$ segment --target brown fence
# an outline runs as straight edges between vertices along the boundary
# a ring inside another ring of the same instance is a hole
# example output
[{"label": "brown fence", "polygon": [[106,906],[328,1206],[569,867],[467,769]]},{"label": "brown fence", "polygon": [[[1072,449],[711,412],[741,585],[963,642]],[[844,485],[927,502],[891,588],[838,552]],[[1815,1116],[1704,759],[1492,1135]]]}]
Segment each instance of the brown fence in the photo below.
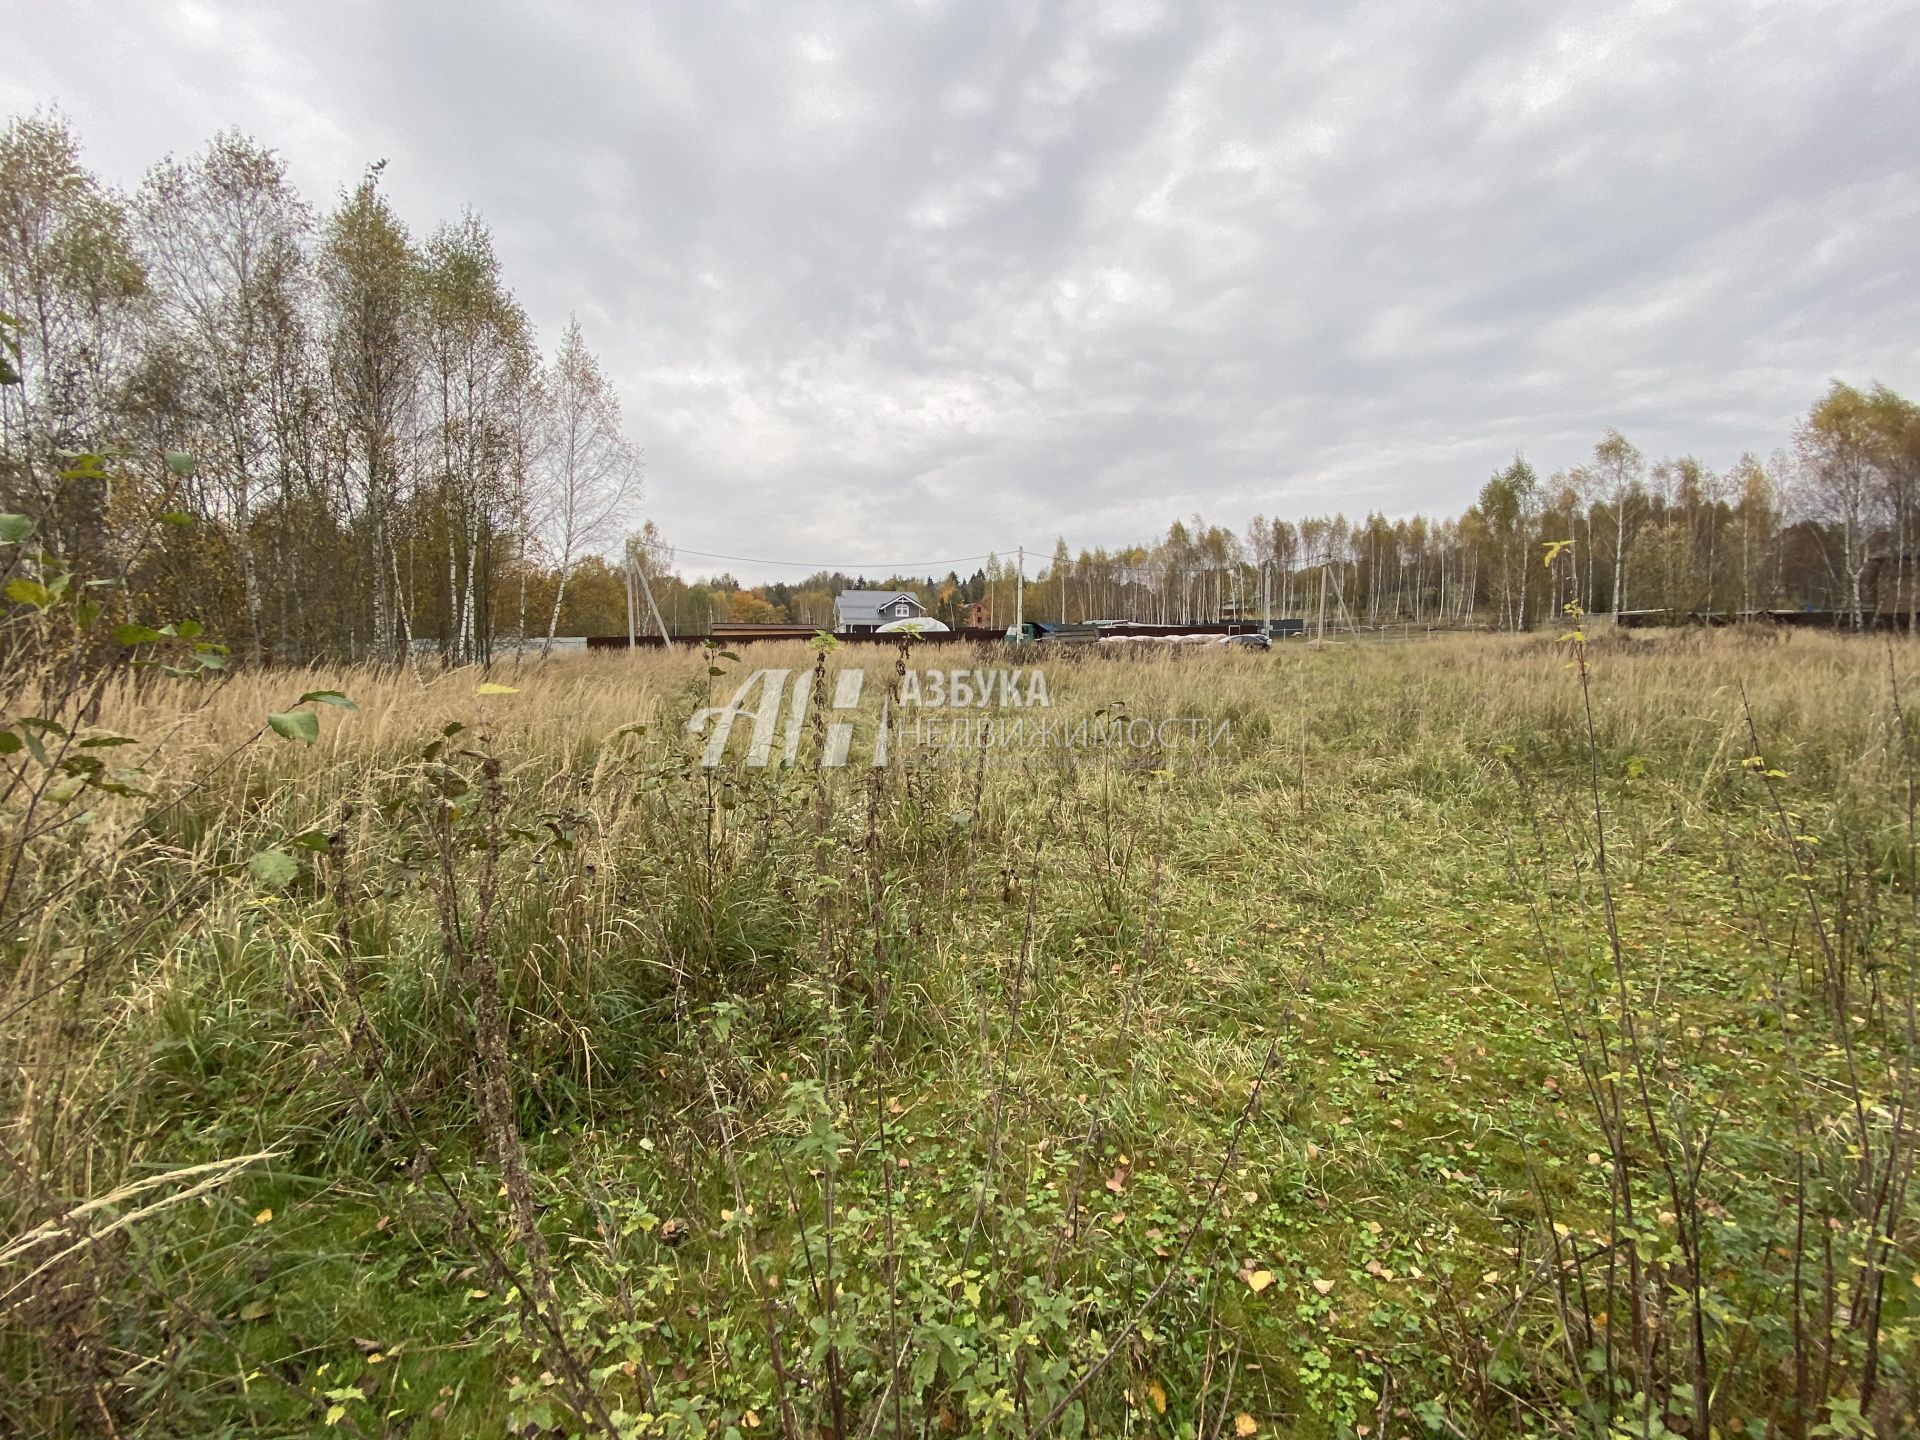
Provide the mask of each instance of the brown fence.
[{"label": "brown fence", "polygon": [[[673,645],[699,646],[711,641],[725,649],[756,642],[810,640],[821,632],[813,627],[778,625],[761,626],[716,626],[712,633],[673,635]],[[953,631],[919,634],[914,637],[916,643],[939,645],[998,643],[1004,639],[1003,629],[971,628]],[[902,637],[899,633],[836,633],[833,638],[841,644],[866,644],[893,645]],[[587,636],[586,645],[592,650],[629,648],[627,636]],[[638,636],[633,643],[641,647],[660,648],[664,642],[658,634]]]},{"label": "brown fence", "polygon": [[[709,633],[673,635],[673,645],[699,646],[711,641],[725,648],[762,641],[810,640],[821,632],[813,627],[783,624],[718,624]],[[1185,635],[1221,636],[1259,631],[1258,623],[1239,622],[1175,625],[1123,622],[1100,627],[1101,638],[1163,638]],[[976,645],[1003,642],[1004,629],[976,627],[914,635],[917,645]],[[901,638],[900,633],[855,633],[833,632],[838,643],[892,645]],[[585,638],[588,649],[625,649],[630,644],[626,636],[594,636]],[[659,635],[640,635],[633,644],[657,649],[663,644]]]}]

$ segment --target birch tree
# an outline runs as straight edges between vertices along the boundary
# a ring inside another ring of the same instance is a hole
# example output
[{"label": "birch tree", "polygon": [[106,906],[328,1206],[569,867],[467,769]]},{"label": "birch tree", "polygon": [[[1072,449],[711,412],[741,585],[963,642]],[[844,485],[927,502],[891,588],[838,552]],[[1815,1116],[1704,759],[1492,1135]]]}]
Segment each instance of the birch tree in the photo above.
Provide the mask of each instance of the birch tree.
[{"label": "birch tree", "polygon": [[1754,612],[1760,598],[1772,599],[1771,588],[1767,583],[1766,560],[1773,547],[1778,511],[1778,494],[1765,466],[1749,451],[1736,463],[1728,478],[1739,529],[1739,609],[1744,613]]},{"label": "birch tree", "polygon": [[1891,511],[1898,591],[1895,608],[1906,615],[1910,633],[1920,616],[1920,576],[1913,561],[1917,522],[1920,518],[1920,406],[1878,383],[1867,394],[1866,405],[1875,451],[1875,462],[1882,479],[1887,508]]},{"label": "birch tree", "polygon": [[622,432],[619,401],[585,342],[577,319],[571,320],[546,378],[550,438],[546,447],[546,535],[557,578],[542,655],[552,650],[569,575],[580,556],[591,548],[617,538],[624,528],[624,512],[638,492],[639,457]]},{"label": "birch tree", "polygon": [[279,329],[298,303],[294,296],[306,261],[301,244],[312,223],[310,213],[288,184],[283,161],[235,132],[223,132],[189,163],[168,159],[151,170],[136,199],[141,239],[154,289],[156,323],[167,329],[185,363],[189,391],[198,424],[182,448],[191,450],[203,480],[218,497],[242,578],[249,654],[258,663],[266,631],[261,568],[256,551],[255,516],[259,496],[286,467],[274,448],[288,437],[274,410],[275,368],[284,360]]},{"label": "birch tree", "polygon": [[1527,629],[1527,595],[1531,577],[1530,548],[1539,501],[1539,483],[1535,470],[1522,456],[1516,455],[1512,464],[1492,476],[1480,492],[1477,509],[1498,552],[1503,621],[1516,631]]},{"label": "birch tree", "polygon": [[77,138],[58,116],[13,119],[0,134],[0,312],[8,315],[9,364],[15,379],[0,388],[0,455],[7,459],[4,500],[34,510],[44,539],[75,561],[90,561],[107,543],[105,497],[92,478],[69,479],[59,452],[94,449],[111,429],[113,393],[128,364],[147,290],[124,204],[82,166]]},{"label": "birch tree", "polygon": [[422,263],[421,296],[425,383],[431,426],[429,451],[434,483],[433,527],[444,550],[443,651],[450,664],[478,660],[487,635],[479,614],[485,597],[482,575],[496,535],[515,524],[522,399],[533,384],[537,368],[525,315],[505,287],[490,234],[472,214],[432,236]]},{"label": "birch tree", "polygon": [[1854,387],[1835,380],[1795,433],[1806,502],[1810,515],[1832,528],[1840,549],[1840,567],[1846,611],[1854,628],[1863,626],[1862,578],[1868,562],[1870,542],[1887,517],[1887,496],[1879,461],[1881,447],[1869,399]]},{"label": "birch tree", "polygon": [[1630,534],[1630,512],[1639,497],[1645,472],[1644,456],[1619,431],[1610,428],[1595,448],[1590,471],[1598,497],[1611,509],[1614,525],[1614,572],[1611,610],[1616,619],[1625,608],[1628,553]]},{"label": "birch tree", "polygon": [[365,536],[360,579],[372,599],[371,648],[376,657],[391,660],[400,657],[404,626],[394,534],[404,481],[403,461],[409,452],[419,360],[416,307],[417,260],[405,229],[378,188],[380,166],[375,165],[326,222],[320,265],[328,311],[327,341],[330,382],[341,427],[348,472],[358,484]]}]

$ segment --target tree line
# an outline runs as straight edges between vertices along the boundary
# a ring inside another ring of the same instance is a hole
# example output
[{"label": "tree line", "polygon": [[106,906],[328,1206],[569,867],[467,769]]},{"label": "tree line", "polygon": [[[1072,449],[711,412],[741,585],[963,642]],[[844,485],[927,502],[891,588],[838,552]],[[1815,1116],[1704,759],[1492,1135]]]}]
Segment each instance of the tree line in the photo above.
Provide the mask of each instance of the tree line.
[{"label": "tree line", "polygon": [[1148,543],[1029,557],[1024,582],[1011,553],[964,575],[873,577],[827,570],[792,582],[746,585],[730,575],[686,577],[652,525],[633,529],[641,466],[613,389],[575,322],[546,356],[505,280],[489,230],[472,213],[416,239],[381,190],[378,163],[322,213],[298,196],[278,155],[230,131],[190,158],[161,160],[129,196],[87,171],[73,130],[56,115],[15,118],[0,135],[0,508],[32,516],[41,541],[83,575],[113,576],[128,619],[192,614],[254,663],[397,658],[430,650],[457,664],[560,634],[624,634],[642,579],[670,630],[697,634],[722,621],[834,625],[834,596],[844,588],[906,589],[955,627],[977,603],[992,626],[1027,616],[1175,623],[1299,615],[1332,628],[1409,624],[1532,628],[1572,603],[1590,613],[1648,610],[1721,615],[1814,607],[1853,619],[1920,607],[1920,407],[1886,387],[1832,383],[1796,427],[1789,446],[1717,472],[1691,456],[1651,461],[1622,434],[1608,430],[1584,462],[1543,479],[1521,455],[1491,476],[1459,516],[1255,518],[1238,532],[1195,516]]},{"label": "tree line", "polygon": [[323,656],[387,661],[429,647],[457,664],[485,658],[501,638],[549,637],[562,627],[569,584],[582,559],[620,541],[638,493],[640,455],[623,430],[617,396],[575,322],[544,357],[525,313],[506,284],[490,231],[472,213],[416,239],[381,190],[378,163],[322,214],[296,194],[280,157],[236,132],[217,134],[198,155],[159,162],[130,196],[113,191],[83,166],[76,135],[58,116],[16,117],[0,136],[0,507],[32,517],[41,543],[81,574],[114,577],[130,617],[194,614],[252,662],[296,663]]},{"label": "tree line", "polygon": [[1651,461],[1619,431],[1607,430],[1584,462],[1543,478],[1521,454],[1487,479],[1473,504],[1455,518],[1322,515],[1295,520],[1257,516],[1240,532],[1193,516],[1147,544],[1072,552],[1064,537],[1020,579],[1014,555],[997,556],[970,576],[872,578],[825,571],[798,582],[742,588],[728,576],[690,584],[678,580],[652,535],[634,553],[658,574],[654,583],[699,621],[755,619],[830,625],[836,590],[856,586],[912,591],[937,619],[957,626],[966,607],[980,601],[995,627],[1011,622],[1018,602],[1027,617],[1069,621],[1119,619],[1171,624],[1296,617],[1333,629],[1407,624],[1525,629],[1555,621],[1569,604],[1591,615],[1640,610],[1726,618],[1772,610],[1821,610],[1858,625],[1877,614],[1912,622],[1920,594],[1920,407],[1881,384],[1863,389],[1836,380],[1796,425],[1790,448],[1744,456],[1722,473],[1689,456]]}]

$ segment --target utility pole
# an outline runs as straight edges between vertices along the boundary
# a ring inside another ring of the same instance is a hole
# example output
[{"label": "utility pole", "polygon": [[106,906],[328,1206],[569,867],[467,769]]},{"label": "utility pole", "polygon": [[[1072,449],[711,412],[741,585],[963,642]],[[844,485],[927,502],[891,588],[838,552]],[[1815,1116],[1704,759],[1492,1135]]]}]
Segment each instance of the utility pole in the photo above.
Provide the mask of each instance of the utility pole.
[{"label": "utility pole", "polygon": [[1016,584],[1016,610],[1015,631],[1016,637],[1024,638],[1023,605],[1024,575],[1024,547],[1017,547],[1018,567],[1018,576]]},{"label": "utility pole", "polygon": [[630,647],[635,639],[631,594],[633,579],[637,577],[663,641],[663,645],[670,654],[673,648],[673,640],[655,600],[645,568],[629,557],[629,619]]},{"label": "utility pole", "polygon": [[1357,627],[1357,621],[1352,610],[1347,607],[1344,600],[1344,586],[1336,579],[1334,586],[1335,599],[1340,608],[1340,613],[1346,617],[1350,632],[1354,640],[1358,641],[1361,637]]},{"label": "utility pole", "polygon": [[626,552],[626,563],[623,574],[627,621],[627,634],[629,651],[635,648],[637,636],[636,627],[636,601],[634,572],[635,564],[630,545]]}]

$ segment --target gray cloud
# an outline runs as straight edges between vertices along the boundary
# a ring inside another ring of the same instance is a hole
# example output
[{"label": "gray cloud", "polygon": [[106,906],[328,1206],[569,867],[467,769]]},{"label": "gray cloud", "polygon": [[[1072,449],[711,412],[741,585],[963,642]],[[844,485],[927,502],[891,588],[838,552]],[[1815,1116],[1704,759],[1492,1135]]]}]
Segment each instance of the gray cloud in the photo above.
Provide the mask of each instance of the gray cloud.
[{"label": "gray cloud", "polygon": [[1128,542],[1194,510],[1236,525],[1254,512],[1457,510],[1516,447],[1545,471],[1577,461],[1608,424],[1656,454],[1692,451],[1716,466],[1778,443],[1830,375],[1919,390],[1920,36],[1906,3],[1645,3],[1605,8],[1512,0],[1465,5],[827,3],[662,5],[350,4],[126,3],[17,7],[0,107],[60,104],[104,175],[130,186],[148,162],[234,123],[284,151],[308,196],[322,203],[378,156],[401,208],[422,231],[471,204],[495,227],[513,284],[549,338],[576,312],[614,375],[650,464],[646,507],[671,539],[697,549],[805,559],[938,559],[1027,544]]}]

